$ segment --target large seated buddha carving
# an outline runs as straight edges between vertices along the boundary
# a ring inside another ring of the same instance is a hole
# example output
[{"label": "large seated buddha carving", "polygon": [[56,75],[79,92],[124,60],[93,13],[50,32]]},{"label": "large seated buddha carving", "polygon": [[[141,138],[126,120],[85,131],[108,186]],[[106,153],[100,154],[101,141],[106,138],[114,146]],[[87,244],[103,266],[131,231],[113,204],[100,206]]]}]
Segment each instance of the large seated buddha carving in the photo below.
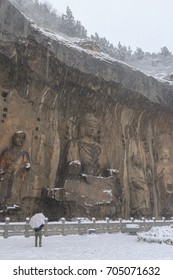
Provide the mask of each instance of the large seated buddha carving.
[{"label": "large seated buddha carving", "polygon": [[88,175],[99,176],[101,175],[101,161],[103,161],[102,157],[101,148],[100,144],[99,143],[100,125],[98,119],[96,119],[94,115],[90,114],[87,114],[84,119],[80,123],[79,139],[74,140],[74,139],[70,140],[68,144],[67,161],[69,164],[69,170],[70,172],[76,169],[71,170],[72,164],[73,161],[73,168],[75,164],[80,165],[80,173],[83,173]]},{"label": "large seated buddha carving", "polygon": [[[63,191],[63,200],[76,202],[78,204],[85,207],[92,207],[100,204],[105,205],[116,204],[115,209],[116,213],[118,205],[116,202],[118,194],[116,185],[117,175],[118,171],[114,169],[109,170],[106,164],[106,160],[103,155],[101,146],[100,141],[100,133],[101,127],[98,119],[93,114],[89,113],[84,116],[84,117],[79,123],[75,133],[76,137],[69,140],[66,146],[65,158],[65,162],[64,166],[66,167],[65,177],[61,186]],[[107,176],[103,175],[107,172]]]}]

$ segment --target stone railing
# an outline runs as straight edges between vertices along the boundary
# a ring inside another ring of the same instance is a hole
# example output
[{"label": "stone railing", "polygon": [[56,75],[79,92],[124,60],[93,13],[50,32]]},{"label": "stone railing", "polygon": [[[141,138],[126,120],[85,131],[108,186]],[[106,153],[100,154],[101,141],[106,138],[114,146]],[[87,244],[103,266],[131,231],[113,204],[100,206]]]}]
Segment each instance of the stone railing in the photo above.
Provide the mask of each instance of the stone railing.
[{"label": "stone railing", "polygon": [[[173,225],[173,218],[167,221],[164,217],[161,219],[157,220],[154,218],[147,220],[144,217],[140,220],[135,220],[134,218],[130,218],[130,220],[126,220],[120,219],[113,221],[108,218],[104,221],[98,221],[94,218],[92,218],[92,221],[82,221],[84,220],[79,218],[74,222],[68,222],[62,217],[60,221],[52,222],[48,222],[47,218],[45,219],[44,232],[44,236],[59,235],[78,235],[94,233],[98,234],[101,233],[118,233],[116,232],[129,233],[134,234],[141,231],[148,231],[152,227]],[[0,236],[7,238],[11,236],[23,236],[28,237],[34,235],[34,230],[30,227],[29,223],[30,219],[27,217],[25,222],[10,222],[10,218],[6,218],[5,221],[0,223]]]}]

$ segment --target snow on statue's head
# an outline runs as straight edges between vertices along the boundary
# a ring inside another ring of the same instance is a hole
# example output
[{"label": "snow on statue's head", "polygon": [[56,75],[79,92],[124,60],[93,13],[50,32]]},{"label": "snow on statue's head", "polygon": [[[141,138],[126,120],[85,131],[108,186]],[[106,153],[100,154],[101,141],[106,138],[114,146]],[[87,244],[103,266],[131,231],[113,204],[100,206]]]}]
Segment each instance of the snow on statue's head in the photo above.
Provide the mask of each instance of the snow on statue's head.
[{"label": "snow on statue's head", "polygon": [[24,143],[26,139],[26,135],[25,132],[21,131],[18,131],[14,133],[12,137],[12,141],[14,146],[22,146]]}]

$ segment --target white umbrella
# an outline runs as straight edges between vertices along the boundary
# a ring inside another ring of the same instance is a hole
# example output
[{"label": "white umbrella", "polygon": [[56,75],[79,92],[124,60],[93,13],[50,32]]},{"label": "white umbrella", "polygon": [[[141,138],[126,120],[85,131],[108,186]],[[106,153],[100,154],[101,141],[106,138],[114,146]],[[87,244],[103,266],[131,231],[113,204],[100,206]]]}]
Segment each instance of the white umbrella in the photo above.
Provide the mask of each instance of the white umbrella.
[{"label": "white umbrella", "polygon": [[43,224],[45,223],[45,215],[44,217],[43,213],[38,213],[34,215],[31,217],[29,224],[30,224],[30,225],[33,229],[38,228]]}]

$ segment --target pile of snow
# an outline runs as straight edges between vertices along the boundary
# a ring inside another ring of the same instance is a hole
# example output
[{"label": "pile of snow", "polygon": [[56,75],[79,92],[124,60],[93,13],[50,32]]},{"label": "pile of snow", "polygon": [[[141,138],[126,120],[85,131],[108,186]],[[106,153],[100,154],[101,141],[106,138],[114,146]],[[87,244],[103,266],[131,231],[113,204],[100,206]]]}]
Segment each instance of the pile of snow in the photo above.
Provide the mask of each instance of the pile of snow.
[{"label": "pile of snow", "polygon": [[68,164],[71,165],[75,165],[76,164],[81,165],[81,162],[78,160],[74,160],[76,161],[72,161]]},{"label": "pile of snow", "polygon": [[173,246],[173,226],[163,226],[161,227],[156,227],[150,228],[152,229],[147,232],[143,232],[137,233],[137,237],[139,241],[144,240],[142,241],[146,241],[150,243],[154,242],[157,243],[163,243],[172,244]]}]

